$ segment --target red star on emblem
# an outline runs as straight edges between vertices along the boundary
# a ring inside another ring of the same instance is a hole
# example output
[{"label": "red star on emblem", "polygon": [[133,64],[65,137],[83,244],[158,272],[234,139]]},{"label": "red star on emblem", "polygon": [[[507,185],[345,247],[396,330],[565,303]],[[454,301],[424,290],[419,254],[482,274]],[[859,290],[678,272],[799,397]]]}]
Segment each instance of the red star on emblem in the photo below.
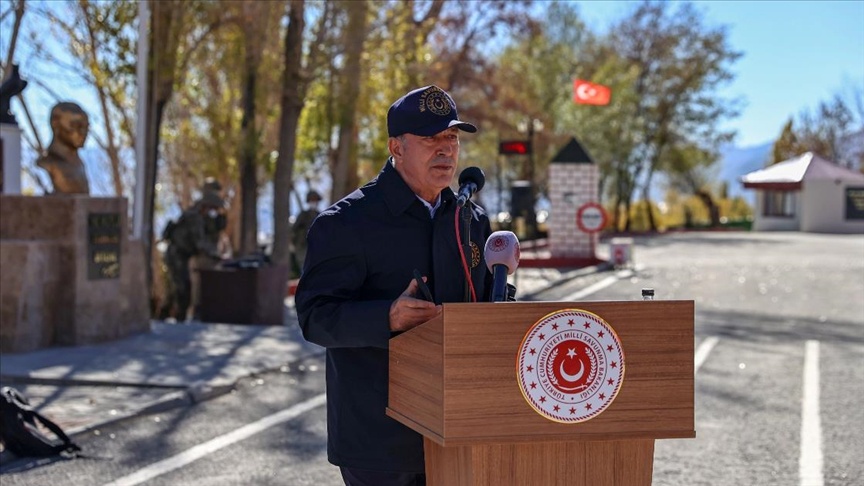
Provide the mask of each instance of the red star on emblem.
[{"label": "red star on emblem", "polygon": [[571,407],[569,410],[570,414],[575,414],[576,410],[574,407]]},{"label": "red star on emblem", "polygon": [[600,399],[603,400],[605,399],[605,395],[604,393],[600,393],[599,396]]},{"label": "red star on emblem", "polygon": [[530,388],[532,389],[535,389],[537,385],[535,382],[533,382],[530,384]]},{"label": "red star on emblem", "polygon": [[571,320],[568,320],[568,324],[569,326],[573,326],[575,323],[573,319],[569,319]]},{"label": "red star on emblem", "polygon": [[587,403],[589,404],[586,404],[585,409],[587,410],[591,410],[592,408],[592,407],[591,403]]},{"label": "red star on emblem", "polygon": [[587,322],[587,320],[583,326],[585,329],[589,329],[591,326],[590,322]]},{"label": "red star on emblem", "polygon": [[612,367],[610,368],[617,368],[617,362],[613,362],[615,361],[611,362],[610,366]]},{"label": "red star on emblem", "polygon": [[555,405],[553,408],[554,411],[557,412],[561,409],[560,408],[558,405]]},{"label": "red star on emblem", "polygon": [[611,352],[613,350],[613,346],[612,345],[608,345],[607,347],[607,351]]},{"label": "red star on emblem", "polygon": [[558,324],[556,323],[555,322],[552,326],[553,330],[557,330],[558,328]]},{"label": "red star on emblem", "polygon": [[544,340],[545,339],[545,335],[543,334],[541,334],[538,336],[540,340]]},{"label": "red star on emblem", "polygon": [[603,338],[605,334],[604,333],[603,331],[599,331],[598,333],[598,337]]},{"label": "red star on emblem", "polygon": [[610,378],[608,381],[609,386],[610,385],[614,385],[614,380]]},{"label": "red star on emblem", "polygon": [[541,403],[545,403],[546,401],[546,400],[545,396],[541,396],[539,399],[539,400]]},{"label": "red star on emblem", "polygon": [[533,370],[533,366],[530,365],[526,368],[528,372],[532,372]]},{"label": "red star on emblem", "polygon": [[531,348],[529,352],[532,355],[536,354],[536,352],[535,348]]}]

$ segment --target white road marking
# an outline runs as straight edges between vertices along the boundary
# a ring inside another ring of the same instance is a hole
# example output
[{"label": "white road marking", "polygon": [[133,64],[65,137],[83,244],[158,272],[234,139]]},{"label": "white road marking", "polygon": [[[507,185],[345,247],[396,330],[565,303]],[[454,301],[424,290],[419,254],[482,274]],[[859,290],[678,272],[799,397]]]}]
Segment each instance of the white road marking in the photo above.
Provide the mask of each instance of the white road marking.
[{"label": "white road marking", "polygon": [[610,286],[619,280],[619,276],[615,275],[614,276],[610,276],[583,289],[567,296],[562,299],[565,301],[577,301],[593,293]]},{"label": "white road marking", "polygon": [[709,337],[701,342],[695,354],[694,361],[694,375],[706,360],[713,348],[719,341],[719,337]]},{"label": "white road marking", "polygon": [[823,467],[822,438],[820,411],[819,341],[810,340],[806,342],[803,379],[802,417],[799,468],[800,486],[824,486]]},{"label": "white road marking", "polygon": [[308,400],[244,426],[233,431],[200,444],[178,454],[140,469],[128,475],[106,484],[105,486],[134,486],[184,466],[222,448],[250,437],[269,428],[291,420],[326,403],[326,394],[320,394]]}]

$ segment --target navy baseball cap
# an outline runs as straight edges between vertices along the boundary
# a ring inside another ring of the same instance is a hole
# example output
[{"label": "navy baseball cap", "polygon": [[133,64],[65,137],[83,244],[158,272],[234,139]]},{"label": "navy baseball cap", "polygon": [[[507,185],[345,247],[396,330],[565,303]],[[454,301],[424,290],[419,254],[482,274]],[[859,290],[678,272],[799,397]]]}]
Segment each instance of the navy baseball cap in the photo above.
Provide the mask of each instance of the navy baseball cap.
[{"label": "navy baseball cap", "polygon": [[420,136],[431,136],[451,127],[456,127],[464,131],[472,133],[478,131],[475,125],[459,120],[455,103],[449,94],[437,86],[432,85],[413,90],[403,96],[391,105],[388,111],[387,119],[388,133],[389,137],[395,137],[408,133]]}]

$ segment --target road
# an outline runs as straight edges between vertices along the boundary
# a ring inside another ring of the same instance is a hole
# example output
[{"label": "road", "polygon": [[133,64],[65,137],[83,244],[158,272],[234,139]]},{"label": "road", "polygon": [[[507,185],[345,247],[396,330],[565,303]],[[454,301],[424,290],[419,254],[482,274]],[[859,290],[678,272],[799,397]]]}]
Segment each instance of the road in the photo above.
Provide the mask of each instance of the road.
[{"label": "road", "polygon": [[[537,301],[637,300],[643,287],[655,288],[656,299],[695,300],[696,313],[696,439],[658,441],[655,452],[654,486],[864,485],[864,307],[864,235],[819,235],[792,233],[681,233],[635,240],[634,269],[580,277],[536,296]],[[84,485],[339,485],[338,471],[326,462],[323,355],[316,355],[302,362],[292,362],[279,371],[244,380],[233,393],[190,407],[121,422],[80,439],[86,449],[101,457],[44,463],[0,476],[3,486],[59,484]]]}]

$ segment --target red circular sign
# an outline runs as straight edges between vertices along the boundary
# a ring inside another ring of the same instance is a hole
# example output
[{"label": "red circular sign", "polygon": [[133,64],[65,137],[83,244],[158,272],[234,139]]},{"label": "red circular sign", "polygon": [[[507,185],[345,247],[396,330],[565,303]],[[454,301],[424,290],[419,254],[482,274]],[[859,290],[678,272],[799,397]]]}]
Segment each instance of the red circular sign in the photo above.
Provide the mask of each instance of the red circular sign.
[{"label": "red circular sign", "polygon": [[593,233],[601,231],[605,226],[607,222],[606,212],[600,204],[593,202],[589,202],[579,207],[576,220],[579,229],[587,233]]}]

